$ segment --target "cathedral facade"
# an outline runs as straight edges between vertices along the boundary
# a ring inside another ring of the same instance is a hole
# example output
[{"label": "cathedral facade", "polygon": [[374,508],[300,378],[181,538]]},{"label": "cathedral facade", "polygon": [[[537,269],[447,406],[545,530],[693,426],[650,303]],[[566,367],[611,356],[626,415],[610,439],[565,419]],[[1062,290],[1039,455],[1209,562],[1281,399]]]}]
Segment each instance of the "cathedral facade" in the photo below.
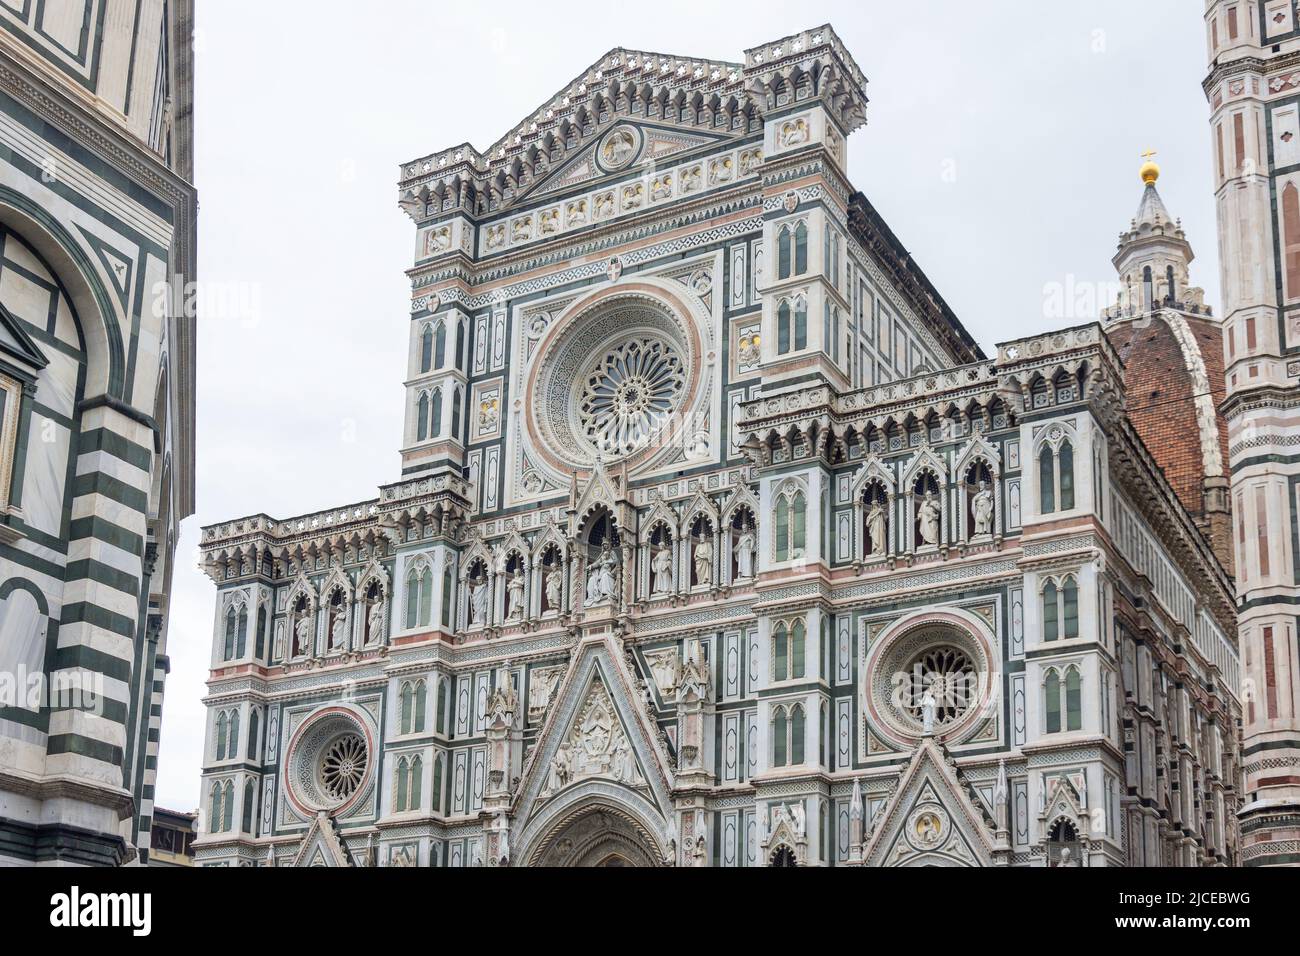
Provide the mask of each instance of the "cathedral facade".
[{"label": "cathedral facade", "polygon": [[192,2],[188,0],[64,0],[0,5],[0,445],[0,865],[114,865],[145,860],[149,852],[164,684],[168,670],[168,603],[179,524],[194,508],[194,323],[167,290],[184,290],[195,277],[196,200],[192,155]]},{"label": "cathedral facade", "polygon": [[[1194,403],[1191,443],[1162,439],[1159,418],[1136,414],[1153,379],[1192,389],[1212,375],[1218,323],[1186,287],[1191,248],[1166,220],[1152,170],[1115,266],[1140,281],[1102,320],[981,349],[846,171],[851,135],[866,123],[865,77],[833,30],[826,25],[746,50],[742,62],[703,61],[623,49],[608,53],[485,152],[457,145],[401,166],[399,204],[416,225],[401,471],[370,500],[287,519],[258,514],[203,529],[203,566],[216,585],[198,865],[581,866],[1198,866],[1238,864],[1242,700],[1220,424],[1212,404]],[[1120,354],[1152,329],[1167,337],[1169,369],[1139,369]],[[1148,270],[1165,263],[1178,284],[1160,295]]]}]

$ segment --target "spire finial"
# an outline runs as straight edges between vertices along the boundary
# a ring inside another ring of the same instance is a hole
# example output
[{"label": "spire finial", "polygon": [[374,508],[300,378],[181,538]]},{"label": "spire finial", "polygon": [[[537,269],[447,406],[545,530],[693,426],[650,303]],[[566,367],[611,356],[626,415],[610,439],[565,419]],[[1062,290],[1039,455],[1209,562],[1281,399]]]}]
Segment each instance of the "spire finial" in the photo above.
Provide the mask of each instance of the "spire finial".
[{"label": "spire finial", "polygon": [[1140,154],[1145,161],[1140,170],[1140,175],[1143,182],[1148,185],[1153,185],[1158,179],[1160,175],[1160,168],[1151,158],[1158,154],[1154,150],[1148,149]]}]

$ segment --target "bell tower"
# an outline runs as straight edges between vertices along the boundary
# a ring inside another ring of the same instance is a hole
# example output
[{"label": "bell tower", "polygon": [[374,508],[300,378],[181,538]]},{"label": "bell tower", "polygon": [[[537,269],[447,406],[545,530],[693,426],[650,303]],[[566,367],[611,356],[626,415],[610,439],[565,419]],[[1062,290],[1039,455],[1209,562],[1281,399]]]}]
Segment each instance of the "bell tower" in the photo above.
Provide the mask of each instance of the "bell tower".
[{"label": "bell tower", "polygon": [[1300,662],[1297,658],[1297,633],[1300,628],[1300,584],[1296,532],[1300,501],[1300,327],[1300,139],[1300,81],[1293,66],[1300,47],[1300,10],[1294,0],[1209,0],[1204,6],[1210,69],[1203,86],[1209,101],[1222,277],[1226,396],[1220,410],[1228,423],[1240,644],[1243,666],[1245,792],[1240,811],[1243,862],[1247,865],[1300,865]]}]

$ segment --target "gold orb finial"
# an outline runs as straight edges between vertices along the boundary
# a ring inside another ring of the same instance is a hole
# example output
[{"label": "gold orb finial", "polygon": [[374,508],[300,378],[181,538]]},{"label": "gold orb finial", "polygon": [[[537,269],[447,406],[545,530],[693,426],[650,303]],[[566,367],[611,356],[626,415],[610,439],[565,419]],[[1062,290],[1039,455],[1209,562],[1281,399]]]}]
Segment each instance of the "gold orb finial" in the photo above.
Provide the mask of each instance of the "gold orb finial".
[{"label": "gold orb finial", "polygon": [[1153,185],[1158,179],[1160,175],[1160,166],[1153,161],[1152,157],[1156,155],[1156,151],[1149,149],[1140,154],[1145,161],[1140,170],[1140,175],[1143,182],[1148,185]]}]

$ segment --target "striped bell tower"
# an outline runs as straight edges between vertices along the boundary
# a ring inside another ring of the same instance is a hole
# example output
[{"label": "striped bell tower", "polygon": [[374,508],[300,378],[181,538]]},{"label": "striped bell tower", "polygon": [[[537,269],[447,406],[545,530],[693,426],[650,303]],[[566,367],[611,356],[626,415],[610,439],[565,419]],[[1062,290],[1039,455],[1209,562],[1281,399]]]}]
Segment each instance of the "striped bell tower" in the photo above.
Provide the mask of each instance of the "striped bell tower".
[{"label": "striped bell tower", "polygon": [[1300,11],[1295,0],[1208,0],[1205,11],[1210,70],[1203,85],[1209,101],[1222,278],[1226,395],[1220,411],[1227,418],[1240,643],[1244,669],[1243,769],[1246,789],[1240,811],[1243,864],[1256,865],[1300,865],[1300,667],[1297,657],[1297,635],[1300,630],[1300,572],[1297,533],[1300,504],[1300,76]]}]

